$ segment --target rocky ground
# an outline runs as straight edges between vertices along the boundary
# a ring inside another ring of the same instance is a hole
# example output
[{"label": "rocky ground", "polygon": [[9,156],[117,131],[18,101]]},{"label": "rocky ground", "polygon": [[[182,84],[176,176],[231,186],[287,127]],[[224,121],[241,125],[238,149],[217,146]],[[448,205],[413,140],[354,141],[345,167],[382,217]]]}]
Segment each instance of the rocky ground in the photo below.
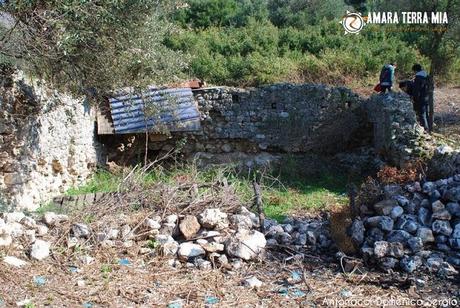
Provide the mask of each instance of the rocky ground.
[{"label": "rocky ground", "polygon": [[450,88],[441,88],[435,91],[435,118],[434,120],[436,125],[435,128],[435,132],[445,136],[456,141],[458,145],[460,142],[460,87],[452,87]]},{"label": "rocky ground", "polygon": [[[458,306],[460,296],[459,255],[460,210],[458,177],[427,183],[414,183],[400,188],[395,194],[387,193],[384,199],[360,209],[362,218],[353,224],[352,238],[366,258],[338,252],[328,227],[327,215],[306,216],[302,213],[281,223],[266,219],[261,230],[259,216],[243,208],[235,196],[225,187],[208,195],[208,203],[196,197],[182,205],[175,194],[194,195],[194,187],[167,188],[158,200],[135,201],[135,210],[123,208],[125,200],[105,201],[77,213],[32,215],[21,213],[3,214],[0,223],[0,306],[51,307],[204,307],[231,307],[364,306]],[[459,141],[459,89],[439,89],[435,114],[436,132]],[[159,209],[143,208],[144,202],[163,203]],[[143,195],[141,191],[133,191],[136,196]],[[176,208],[167,208],[171,204],[177,204]]]}]

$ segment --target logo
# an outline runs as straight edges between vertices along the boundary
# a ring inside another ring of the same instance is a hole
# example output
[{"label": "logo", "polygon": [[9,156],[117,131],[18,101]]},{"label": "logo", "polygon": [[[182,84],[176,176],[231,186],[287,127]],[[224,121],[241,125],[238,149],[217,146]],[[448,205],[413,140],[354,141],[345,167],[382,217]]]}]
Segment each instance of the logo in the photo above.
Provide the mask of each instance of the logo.
[{"label": "logo", "polygon": [[362,30],[366,23],[360,13],[355,13],[347,11],[346,15],[343,17],[341,23],[345,31],[345,34],[351,33],[352,34],[357,34]]}]

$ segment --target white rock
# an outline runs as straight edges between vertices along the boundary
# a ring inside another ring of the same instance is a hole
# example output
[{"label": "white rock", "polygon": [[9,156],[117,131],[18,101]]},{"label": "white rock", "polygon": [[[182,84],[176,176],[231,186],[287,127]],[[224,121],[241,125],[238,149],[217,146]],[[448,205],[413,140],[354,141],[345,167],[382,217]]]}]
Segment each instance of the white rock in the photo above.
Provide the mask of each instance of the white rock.
[{"label": "white rock", "polygon": [[253,225],[253,223],[250,217],[240,214],[236,214],[231,217],[232,224],[236,227],[236,230],[248,230],[252,229]]},{"label": "white rock", "polygon": [[264,249],[266,245],[266,241],[265,236],[261,233],[257,231],[253,230],[254,231],[240,230],[233,236],[228,239],[225,246],[227,254],[231,256],[240,258],[245,260],[249,260],[254,258]]},{"label": "white rock", "polygon": [[15,222],[10,222],[9,224],[8,222],[4,228],[5,232],[13,237],[18,237],[24,234],[24,228],[21,223]]},{"label": "white rock", "polygon": [[27,262],[18,258],[17,258],[13,256],[6,256],[3,260],[3,262],[9,265],[17,267],[21,267],[27,265]]},{"label": "white rock", "polygon": [[19,223],[25,216],[26,215],[22,212],[13,212],[9,213],[5,213],[3,216],[5,222],[8,223],[16,222]]},{"label": "white rock", "polygon": [[169,215],[165,218],[165,222],[169,224],[174,224],[176,223],[178,219],[178,215],[172,214],[173,215]]},{"label": "white rock", "polygon": [[178,251],[179,245],[171,236],[167,235],[156,235],[155,239],[160,245],[160,249],[163,255],[168,256],[172,256],[176,255],[177,251]]},{"label": "white rock", "polygon": [[199,220],[202,226],[206,228],[213,228],[222,229],[228,227],[229,224],[227,214],[223,212],[219,209],[213,208],[215,209],[207,209],[202,212],[199,216]]},{"label": "white rock", "polygon": [[82,263],[87,265],[91,264],[94,260],[94,258],[88,255],[83,255],[85,256],[80,257],[80,259]]},{"label": "white rock", "polygon": [[130,226],[126,224],[121,227],[121,239],[124,240],[129,240],[133,238],[134,236],[133,234]]},{"label": "white rock", "polygon": [[205,251],[200,245],[188,242],[183,242],[185,243],[180,244],[179,248],[178,253],[179,258],[186,260],[189,258],[198,257],[196,256],[204,255]]},{"label": "white rock", "polygon": [[75,247],[78,243],[79,242],[77,238],[73,237],[71,237],[67,239],[67,247],[70,248]]},{"label": "white rock", "polygon": [[49,230],[47,226],[43,225],[37,225],[36,228],[37,234],[38,236],[42,236],[48,233],[48,229]]},{"label": "white rock", "polygon": [[90,234],[90,231],[87,225],[79,223],[77,223],[72,225],[72,229],[73,235],[77,238],[88,238]]},{"label": "white rock", "polygon": [[48,257],[50,252],[50,248],[51,244],[48,242],[41,240],[36,240],[31,249],[31,257],[34,259],[38,260],[42,260]]},{"label": "white rock", "polygon": [[19,307],[24,307],[31,304],[33,302],[29,299],[24,299],[24,300],[16,302],[16,305]]},{"label": "white rock", "polygon": [[34,243],[36,240],[36,231],[34,230],[26,230],[24,235],[25,235],[26,238],[29,243]]},{"label": "white rock", "polygon": [[157,230],[161,228],[161,224],[157,221],[153,219],[149,218],[146,218],[144,222],[144,226],[151,230]]},{"label": "white rock", "polygon": [[110,229],[107,233],[107,238],[110,240],[114,240],[118,238],[120,231],[117,229]]},{"label": "white rock", "polygon": [[205,251],[210,252],[208,253],[220,252],[224,250],[224,245],[219,243],[213,242],[209,243],[202,243],[204,244],[199,243]]},{"label": "white rock", "polygon": [[0,236],[0,247],[4,246],[8,246],[12,244],[12,237],[8,234],[4,234]]},{"label": "white rock", "polygon": [[249,278],[248,278],[244,280],[244,285],[251,288],[260,288],[263,284],[263,282],[259,280],[259,279],[254,276]]},{"label": "white rock", "polygon": [[78,279],[76,285],[79,287],[84,287],[86,284],[84,280],[80,279],[79,281]]},{"label": "white rock", "polygon": [[53,212],[45,212],[43,216],[43,220],[47,226],[54,226],[59,223],[66,221],[69,219],[67,215],[59,214],[57,214]]}]

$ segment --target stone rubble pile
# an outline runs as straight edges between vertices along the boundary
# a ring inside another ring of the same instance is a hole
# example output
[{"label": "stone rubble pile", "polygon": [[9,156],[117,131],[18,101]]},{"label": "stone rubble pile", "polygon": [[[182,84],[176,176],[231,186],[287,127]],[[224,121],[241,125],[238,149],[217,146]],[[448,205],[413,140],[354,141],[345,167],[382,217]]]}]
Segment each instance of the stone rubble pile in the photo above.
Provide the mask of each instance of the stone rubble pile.
[{"label": "stone rubble pile", "polygon": [[349,231],[354,244],[360,247],[360,251],[365,261],[378,266],[384,270],[397,269],[411,273],[417,270],[426,270],[445,276],[459,273],[455,268],[460,266],[460,174],[433,182],[429,181],[423,183],[415,182],[404,187],[397,185],[388,185],[384,187],[385,199],[373,205],[361,205],[360,216],[353,221]]},{"label": "stone rubble pile", "polygon": [[[198,215],[169,215],[163,219],[159,216],[152,216],[128,225],[125,219],[119,219],[118,224],[99,222],[103,227],[81,223],[71,223],[66,215],[47,212],[37,221],[21,212],[3,213],[0,219],[0,248],[9,247],[8,252],[17,252],[2,259],[6,263],[20,267],[27,264],[26,258],[41,261],[49,256],[57,239],[70,227],[65,244],[66,248],[79,247],[86,245],[99,245],[103,247],[120,247],[127,249],[137,247],[139,255],[150,258],[159,257],[166,257],[168,264],[174,267],[195,267],[201,269],[209,269],[213,267],[238,268],[246,261],[255,260],[266,256],[266,248],[282,245],[301,251],[308,247],[309,251],[321,251],[333,248],[334,244],[330,237],[326,222],[316,219],[288,219],[282,224],[270,219],[264,219],[264,233],[260,232],[259,216],[242,206],[237,214],[228,214],[216,208],[205,209]],[[83,263],[90,263],[95,259],[88,254]]]}]

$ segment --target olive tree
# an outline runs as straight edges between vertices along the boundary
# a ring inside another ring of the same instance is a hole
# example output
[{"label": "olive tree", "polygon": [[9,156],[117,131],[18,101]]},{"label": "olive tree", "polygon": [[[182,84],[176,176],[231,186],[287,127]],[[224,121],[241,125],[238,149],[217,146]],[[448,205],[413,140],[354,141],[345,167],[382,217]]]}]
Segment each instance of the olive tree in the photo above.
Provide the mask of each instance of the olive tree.
[{"label": "olive tree", "polygon": [[57,88],[80,94],[101,93],[125,86],[143,86],[153,83],[159,84],[177,78],[186,65],[186,61],[183,55],[166,47],[163,43],[165,37],[175,30],[166,18],[175,8],[171,1],[160,0],[25,0],[2,0],[0,4],[0,54],[4,60],[11,61],[27,72],[50,82]]}]

